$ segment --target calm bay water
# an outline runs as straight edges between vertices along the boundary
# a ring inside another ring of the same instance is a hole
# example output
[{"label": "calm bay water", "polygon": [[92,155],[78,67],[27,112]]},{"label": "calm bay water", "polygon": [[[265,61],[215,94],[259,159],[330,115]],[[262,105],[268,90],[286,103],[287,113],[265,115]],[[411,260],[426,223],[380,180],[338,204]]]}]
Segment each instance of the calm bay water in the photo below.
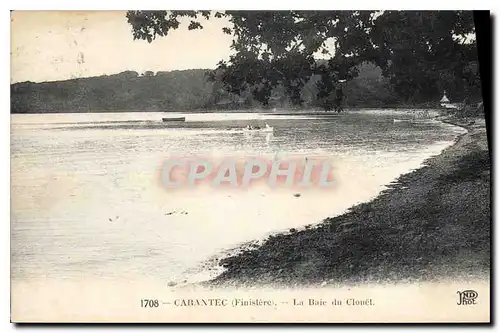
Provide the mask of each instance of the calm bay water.
[{"label": "calm bay water", "polygon": [[[320,222],[324,218],[341,213],[354,204],[371,199],[400,174],[419,167],[424,159],[436,154],[449,145],[461,131],[455,127],[435,122],[423,123],[393,122],[395,118],[405,118],[405,113],[369,111],[327,116],[284,116],[249,113],[186,114],[186,123],[162,124],[160,113],[107,113],[97,114],[13,115],[11,137],[11,244],[12,279],[23,280],[44,278],[63,279],[77,279],[82,276],[133,278],[143,276],[163,281],[180,280],[202,274],[201,263],[243,242],[262,238],[271,233]],[[286,156],[319,156],[332,158],[339,185],[330,190],[307,190],[298,199],[290,189],[274,190],[267,188],[227,191],[206,188],[171,192],[162,187],[158,180],[158,171],[165,159],[172,155],[230,156],[243,154],[271,156],[278,152]],[[249,124],[262,125],[266,122],[275,129],[273,134],[242,132],[241,128]]]}]

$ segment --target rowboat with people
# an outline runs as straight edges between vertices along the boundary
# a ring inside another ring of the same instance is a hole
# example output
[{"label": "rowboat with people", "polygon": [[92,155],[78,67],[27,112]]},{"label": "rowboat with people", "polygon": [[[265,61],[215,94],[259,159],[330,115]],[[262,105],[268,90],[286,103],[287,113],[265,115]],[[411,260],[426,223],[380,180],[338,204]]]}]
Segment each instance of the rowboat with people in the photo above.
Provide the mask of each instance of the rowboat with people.
[{"label": "rowboat with people", "polygon": [[244,128],[243,127],[243,131],[248,132],[273,132],[274,128],[270,126],[266,123],[264,127],[248,125]]}]

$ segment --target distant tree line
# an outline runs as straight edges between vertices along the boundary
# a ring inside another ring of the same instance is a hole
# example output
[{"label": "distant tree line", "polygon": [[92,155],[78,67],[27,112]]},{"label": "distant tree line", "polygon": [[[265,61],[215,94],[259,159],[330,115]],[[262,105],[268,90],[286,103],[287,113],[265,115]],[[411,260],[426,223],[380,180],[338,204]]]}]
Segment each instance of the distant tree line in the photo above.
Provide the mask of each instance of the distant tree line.
[{"label": "distant tree line", "polygon": [[11,112],[16,113],[49,112],[89,112],[112,111],[163,111],[197,109],[205,108],[212,94],[212,84],[206,82],[206,70],[189,70],[153,73],[149,71],[141,75],[133,71],[126,71],[119,74],[52,82],[35,83],[31,82],[24,82],[11,85]]},{"label": "distant tree line", "polygon": [[[126,71],[119,74],[42,83],[24,82],[11,85],[11,113],[69,112],[138,111],[186,111],[267,108],[298,108],[286,92],[286,87],[279,85],[271,90],[269,100],[266,105],[255,99],[250,90],[239,94],[228,92],[222,82],[209,80],[210,70],[201,69],[161,72],[148,71],[141,75],[134,71]],[[371,62],[364,62],[356,67],[357,77],[339,85],[343,108],[362,107],[390,107],[418,105],[427,106],[437,106],[440,96],[432,93],[421,103],[408,104],[398,93],[390,79],[384,76],[381,69]],[[312,77],[300,90],[301,108],[310,108],[319,109],[323,108],[325,100],[318,97],[317,83],[322,79],[317,75]],[[460,102],[467,97],[472,102],[480,99],[480,81],[471,86],[456,84],[457,89],[453,89],[456,79],[450,75],[447,94],[451,99]],[[470,76],[478,80],[477,63],[472,63],[467,69]],[[334,92],[329,98],[340,97]],[[466,81],[469,77],[465,76],[462,80]],[[474,87],[467,90],[463,88]]]}]

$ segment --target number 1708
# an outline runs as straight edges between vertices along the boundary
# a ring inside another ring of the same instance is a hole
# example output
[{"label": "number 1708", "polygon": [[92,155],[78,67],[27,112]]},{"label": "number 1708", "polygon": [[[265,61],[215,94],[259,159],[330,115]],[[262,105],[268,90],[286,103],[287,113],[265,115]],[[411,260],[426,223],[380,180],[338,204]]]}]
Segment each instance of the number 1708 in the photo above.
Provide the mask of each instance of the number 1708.
[{"label": "number 1708", "polygon": [[159,307],[159,303],[158,299],[141,299],[141,307],[144,308],[148,308]]}]

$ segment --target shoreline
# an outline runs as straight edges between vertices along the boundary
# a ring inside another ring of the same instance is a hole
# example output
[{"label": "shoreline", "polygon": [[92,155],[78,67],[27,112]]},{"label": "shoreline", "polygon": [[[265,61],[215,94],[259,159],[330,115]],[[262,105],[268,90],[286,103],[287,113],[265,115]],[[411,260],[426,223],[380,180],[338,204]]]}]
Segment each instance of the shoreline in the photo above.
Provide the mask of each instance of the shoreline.
[{"label": "shoreline", "polygon": [[394,110],[398,111],[433,110],[439,112],[444,112],[447,110],[437,106],[424,106],[415,105],[411,106],[377,107],[355,107],[347,108],[340,112],[332,111],[334,110],[327,111],[317,108],[305,108],[301,109],[287,108],[275,108],[276,110],[272,108],[265,109],[263,108],[241,109],[215,109],[181,110],[94,110],[89,112],[87,111],[58,111],[36,112],[11,112],[10,115],[26,115],[47,114],[51,115],[62,114],[90,114],[123,113],[156,113],[160,114],[167,113],[192,114],[225,113],[258,113],[276,115],[301,115],[305,114],[324,115],[340,115],[347,114],[351,111],[356,112],[366,110]]},{"label": "shoreline", "polygon": [[202,284],[210,286],[249,286],[262,285],[293,286],[337,284],[354,284],[370,282],[413,282],[432,281],[453,276],[466,279],[490,276],[490,163],[484,120],[475,117],[475,121],[447,116],[438,116],[439,121],[466,128],[468,132],[457,137],[454,144],[444,150],[438,155],[425,160],[421,168],[402,175],[371,201],[353,206],[344,214],[324,220],[315,226],[270,236],[257,246],[242,248],[240,253],[221,259],[218,264],[224,268],[224,272],[215,278]]}]

